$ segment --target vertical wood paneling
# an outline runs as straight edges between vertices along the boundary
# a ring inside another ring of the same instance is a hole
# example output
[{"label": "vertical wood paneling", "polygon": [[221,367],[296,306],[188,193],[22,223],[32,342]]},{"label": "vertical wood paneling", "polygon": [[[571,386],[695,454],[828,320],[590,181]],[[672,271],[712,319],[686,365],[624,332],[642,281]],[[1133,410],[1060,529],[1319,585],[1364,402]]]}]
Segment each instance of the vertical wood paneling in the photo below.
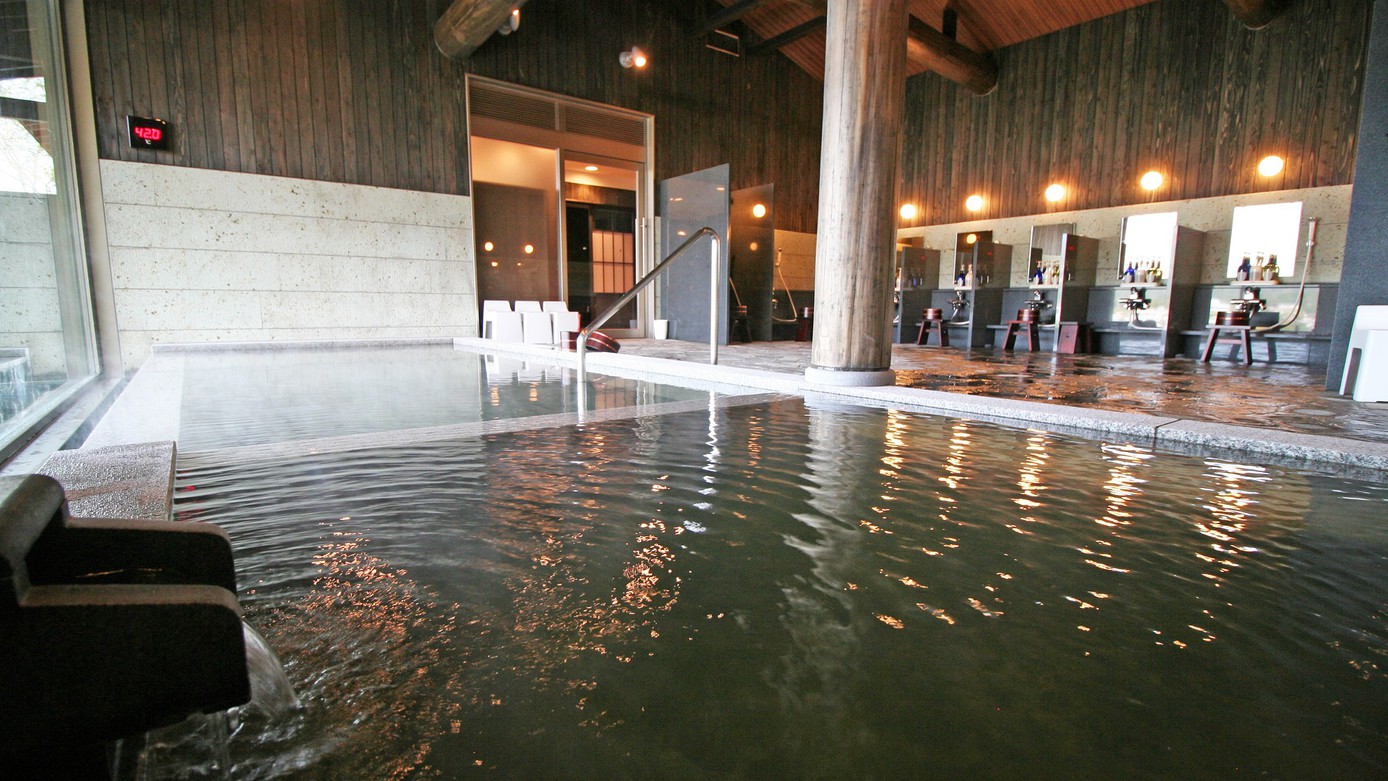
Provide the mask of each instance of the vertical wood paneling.
[{"label": "vertical wood paneling", "polygon": [[[1151,167],[1166,173],[1168,183],[1154,196],[1158,201],[1350,183],[1370,5],[1356,0],[1298,0],[1270,26],[1257,32],[1243,28],[1222,4],[1160,1],[997,51],[1001,74],[997,91],[978,98],[930,73],[908,80],[908,136],[902,197],[922,209],[915,224],[937,224],[970,219],[961,202],[972,191],[983,191],[990,204],[985,216],[1002,217],[1044,213],[1051,208],[1040,195],[1050,180],[1065,180],[1071,187],[1066,209],[1097,208],[1149,200],[1135,179]],[[1289,161],[1285,174],[1265,180],[1252,169],[1259,158],[1275,151]]]}]

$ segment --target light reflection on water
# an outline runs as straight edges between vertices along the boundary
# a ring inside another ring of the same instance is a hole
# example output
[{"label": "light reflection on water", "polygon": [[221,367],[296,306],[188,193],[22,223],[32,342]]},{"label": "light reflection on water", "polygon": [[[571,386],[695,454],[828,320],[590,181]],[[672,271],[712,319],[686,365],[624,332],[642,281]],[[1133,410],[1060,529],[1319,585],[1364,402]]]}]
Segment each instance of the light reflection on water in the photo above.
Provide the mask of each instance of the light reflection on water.
[{"label": "light reflection on water", "polygon": [[1388,651],[1388,532],[1382,526],[1388,491],[1379,486],[1258,467],[1153,454],[1136,448],[894,412],[817,409],[783,402],[280,463],[180,473],[179,515],[222,524],[233,537],[247,612],[279,651],[306,707],[284,723],[239,730],[231,745],[237,778],[453,778],[475,771],[522,778],[897,777],[1124,777],[1377,777],[1388,767],[1388,683],[1380,668]]}]

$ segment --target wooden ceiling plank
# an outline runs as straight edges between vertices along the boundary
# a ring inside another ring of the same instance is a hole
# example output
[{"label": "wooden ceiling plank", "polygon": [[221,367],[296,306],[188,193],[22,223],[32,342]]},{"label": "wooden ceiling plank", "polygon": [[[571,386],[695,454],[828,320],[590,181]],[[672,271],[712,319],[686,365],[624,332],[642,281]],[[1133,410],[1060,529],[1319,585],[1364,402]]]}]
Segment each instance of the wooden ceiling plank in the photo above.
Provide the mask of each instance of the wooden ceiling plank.
[{"label": "wooden ceiling plank", "polygon": [[812,32],[821,29],[826,25],[827,17],[819,16],[747,48],[747,54],[750,56],[774,52],[787,44],[797,40]]},{"label": "wooden ceiling plank", "polygon": [[518,10],[528,0],[454,0],[435,23],[434,34],[436,45],[445,57],[456,60],[466,59],[501,27],[513,10]]}]

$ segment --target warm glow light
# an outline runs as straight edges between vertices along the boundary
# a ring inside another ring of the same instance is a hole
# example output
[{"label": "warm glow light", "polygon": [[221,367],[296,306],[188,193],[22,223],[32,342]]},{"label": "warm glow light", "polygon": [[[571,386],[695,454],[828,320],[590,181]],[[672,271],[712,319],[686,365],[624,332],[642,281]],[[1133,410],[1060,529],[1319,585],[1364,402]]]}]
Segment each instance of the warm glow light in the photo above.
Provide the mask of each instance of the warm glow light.
[{"label": "warm glow light", "polygon": [[490,263],[493,268],[500,266],[499,265],[499,261],[494,260]]},{"label": "warm glow light", "polygon": [[752,208],[752,213],[754,217],[759,219],[764,217],[767,211],[765,205],[757,202]]},{"label": "warm glow light", "polygon": [[534,250],[534,245],[530,244],[526,244],[523,248],[524,254],[533,254]]},{"label": "warm glow light", "polygon": [[486,241],[483,246],[484,251],[491,252],[494,248],[494,244],[490,241]]},{"label": "warm glow light", "polygon": [[977,234],[971,233],[967,235],[965,240],[967,245],[972,245],[976,243],[978,239]]},{"label": "warm glow light", "polygon": [[1066,188],[1062,185],[1058,183],[1053,183],[1046,188],[1044,192],[1045,199],[1049,202],[1058,202],[1064,198],[1066,193]]},{"label": "warm glow light", "polygon": [[624,68],[630,68],[643,69],[648,63],[648,57],[639,47],[632,47],[630,50],[619,53],[619,64]]},{"label": "warm glow light", "polygon": [[583,170],[590,172],[595,172],[599,170],[598,166],[594,165],[587,165]]},{"label": "warm glow light", "polygon": [[966,209],[976,212],[982,210],[984,206],[984,200],[982,196],[977,194],[975,194],[968,197],[965,202]]},{"label": "warm glow light", "polygon": [[1261,160],[1258,164],[1257,169],[1260,174],[1266,177],[1270,177],[1282,172],[1285,165],[1284,159],[1276,155],[1269,155]]},{"label": "warm glow light", "polygon": [[899,212],[901,218],[905,220],[910,220],[915,218],[918,212],[917,207],[913,204],[908,203],[901,206]]},{"label": "warm glow light", "polygon": [[749,245],[749,250],[754,252],[759,250],[759,244],[756,242],[751,242]]},{"label": "warm glow light", "polygon": [[1158,171],[1153,170],[1145,173],[1140,179],[1140,186],[1144,189],[1150,191],[1157,189],[1164,183],[1164,176]]}]

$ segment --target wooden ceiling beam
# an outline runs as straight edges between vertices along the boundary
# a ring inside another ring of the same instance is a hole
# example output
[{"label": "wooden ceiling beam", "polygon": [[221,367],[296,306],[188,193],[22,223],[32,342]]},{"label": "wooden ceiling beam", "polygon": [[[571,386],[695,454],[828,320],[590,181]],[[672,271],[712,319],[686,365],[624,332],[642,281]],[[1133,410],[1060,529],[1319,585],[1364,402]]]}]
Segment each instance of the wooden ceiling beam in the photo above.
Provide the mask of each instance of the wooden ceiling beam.
[{"label": "wooden ceiling beam", "polygon": [[1282,10],[1283,3],[1278,0],[1225,0],[1233,14],[1247,27],[1251,29],[1260,29],[1270,23]]},{"label": "wooden ceiling beam", "polygon": [[501,27],[511,13],[524,5],[527,0],[454,0],[435,23],[434,34],[436,45],[446,58],[458,60],[467,58]]},{"label": "wooden ceiling beam", "polygon": [[763,41],[748,47],[747,54],[751,56],[773,52],[788,44],[824,27],[828,18],[822,15],[803,23]]},{"label": "wooden ceiling beam", "polygon": [[909,18],[908,47],[908,58],[923,63],[931,70],[945,78],[960,84],[977,95],[986,95],[996,88],[998,77],[997,67],[991,56],[977,52],[938,31],[913,16]]},{"label": "wooden ceiling beam", "polygon": [[695,33],[695,37],[705,36],[739,19],[748,13],[767,3],[772,0],[739,0],[721,11],[710,16]]}]

